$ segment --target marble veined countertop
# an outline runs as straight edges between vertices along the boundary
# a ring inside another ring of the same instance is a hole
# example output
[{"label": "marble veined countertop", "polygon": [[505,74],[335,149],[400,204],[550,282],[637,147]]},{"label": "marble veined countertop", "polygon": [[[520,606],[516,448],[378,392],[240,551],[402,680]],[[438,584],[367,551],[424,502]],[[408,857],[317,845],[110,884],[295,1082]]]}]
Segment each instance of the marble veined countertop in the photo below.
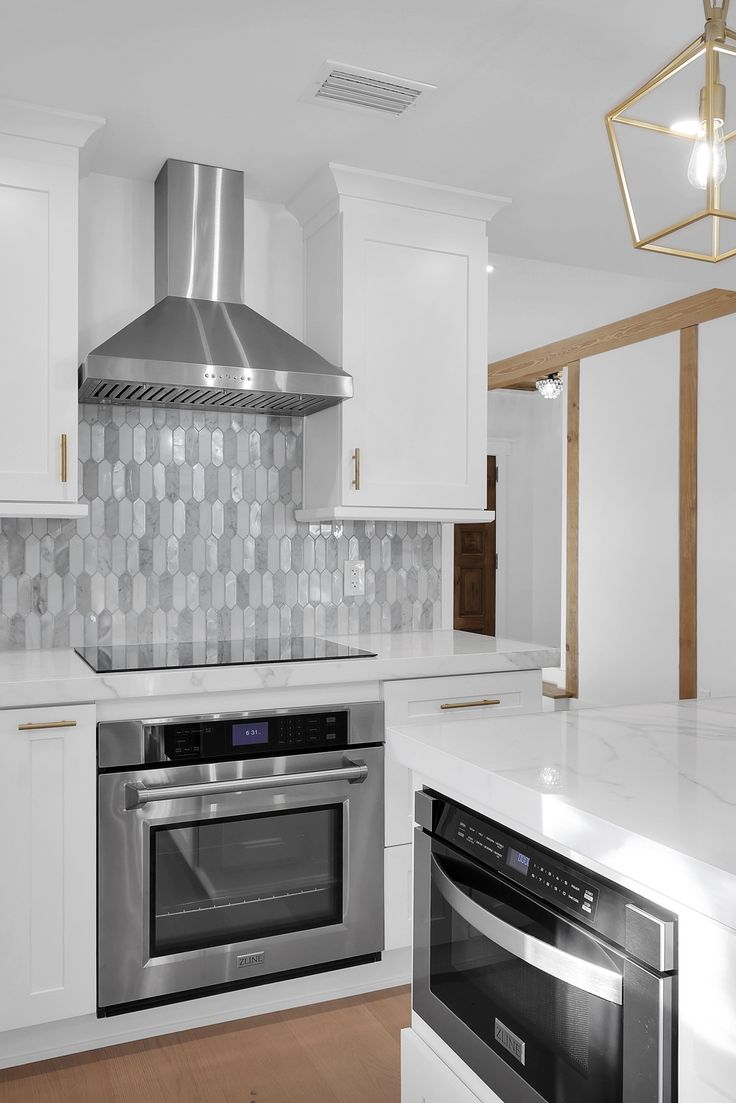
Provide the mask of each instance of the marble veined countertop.
[{"label": "marble veined countertop", "polygon": [[324,637],[377,653],[375,658],[264,664],[96,674],[70,649],[0,652],[0,708],[22,707],[146,698],[232,692],[351,683],[377,682],[394,679],[532,669],[558,665],[560,652],[552,648],[512,640],[451,631],[421,631],[387,634],[362,634]]},{"label": "marble veined countertop", "polygon": [[436,789],[570,857],[650,893],[659,894],[736,929],[736,697],[686,703],[605,708],[492,719],[434,720],[390,730],[387,737],[398,759]]}]

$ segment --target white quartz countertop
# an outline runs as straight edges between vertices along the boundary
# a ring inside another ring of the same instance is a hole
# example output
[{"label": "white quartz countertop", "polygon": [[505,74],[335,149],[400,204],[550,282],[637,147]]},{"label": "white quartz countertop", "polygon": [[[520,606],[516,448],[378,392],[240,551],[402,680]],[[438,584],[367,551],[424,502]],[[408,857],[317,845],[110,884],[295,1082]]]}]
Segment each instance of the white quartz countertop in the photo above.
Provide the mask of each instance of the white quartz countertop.
[{"label": "white quartz countertop", "polygon": [[397,757],[435,788],[584,864],[586,859],[628,881],[736,928],[736,698],[698,702],[594,709],[493,719],[439,720],[389,730],[389,740]]},{"label": "white quartz countertop", "polygon": [[145,672],[131,671],[114,674],[96,674],[70,649],[0,652],[0,707],[8,708],[198,694],[204,692],[221,693],[292,687],[369,682],[418,677],[535,669],[559,663],[558,650],[523,642],[452,631],[423,631],[400,633],[324,637],[377,653],[376,658],[204,667]]}]

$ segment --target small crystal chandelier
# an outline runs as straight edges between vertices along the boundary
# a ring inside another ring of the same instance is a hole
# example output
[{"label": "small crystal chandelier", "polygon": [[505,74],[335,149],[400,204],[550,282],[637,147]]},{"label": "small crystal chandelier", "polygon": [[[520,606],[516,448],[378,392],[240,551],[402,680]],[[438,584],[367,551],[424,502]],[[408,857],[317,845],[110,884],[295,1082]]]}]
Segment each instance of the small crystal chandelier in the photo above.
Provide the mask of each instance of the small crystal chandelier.
[{"label": "small crystal chandelier", "polygon": [[535,386],[539,394],[544,398],[550,400],[556,399],[561,395],[563,387],[563,383],[561,378],[558,373],[553,373],[544,378],[536,380]]},{"label": "small crystal chandelier", "polygon": [[608,134],[633,241],[636,248],[683,257],[716,262],[736,255],[736,170],[728,174],[728,145],[736,136],[736,34],[725,25],[730,0],[703,0],[706,21],[703,33],[641,87],[606,116]]}]

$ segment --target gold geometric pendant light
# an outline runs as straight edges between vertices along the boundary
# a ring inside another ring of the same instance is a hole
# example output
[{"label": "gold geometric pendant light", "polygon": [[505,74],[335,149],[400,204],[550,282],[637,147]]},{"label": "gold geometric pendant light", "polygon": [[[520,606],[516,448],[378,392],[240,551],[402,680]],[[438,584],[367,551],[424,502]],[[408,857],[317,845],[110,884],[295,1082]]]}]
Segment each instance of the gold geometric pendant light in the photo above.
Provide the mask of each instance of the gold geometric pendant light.
[{"label": "gold geometric pendant light", "polygon": [[606,115],[606,125],[635,248],[713,262],[736,256],[736,147],[732,144],[736,136],[736,34],[725,25],[729,0],[716,3],[704,0],[706,20],[704,33],[632,95]]}]

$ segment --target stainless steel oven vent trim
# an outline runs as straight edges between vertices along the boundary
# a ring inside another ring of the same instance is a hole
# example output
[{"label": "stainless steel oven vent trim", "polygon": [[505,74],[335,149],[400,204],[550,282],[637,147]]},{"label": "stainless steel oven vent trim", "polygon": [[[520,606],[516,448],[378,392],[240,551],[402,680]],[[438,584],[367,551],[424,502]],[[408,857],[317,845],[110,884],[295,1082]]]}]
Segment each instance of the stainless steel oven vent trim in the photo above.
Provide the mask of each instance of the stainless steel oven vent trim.
[{"label": "stainless steel oven vent trim", "polygon": [[445,873],[434,855],[432,861],[432,877],[439,892],[457,914],[487,938],[515,957],[554,978],[611,1003],[623,1005],[623,979],[620,973],[583,960],[527,934],[487,911],[461,891]]}]

